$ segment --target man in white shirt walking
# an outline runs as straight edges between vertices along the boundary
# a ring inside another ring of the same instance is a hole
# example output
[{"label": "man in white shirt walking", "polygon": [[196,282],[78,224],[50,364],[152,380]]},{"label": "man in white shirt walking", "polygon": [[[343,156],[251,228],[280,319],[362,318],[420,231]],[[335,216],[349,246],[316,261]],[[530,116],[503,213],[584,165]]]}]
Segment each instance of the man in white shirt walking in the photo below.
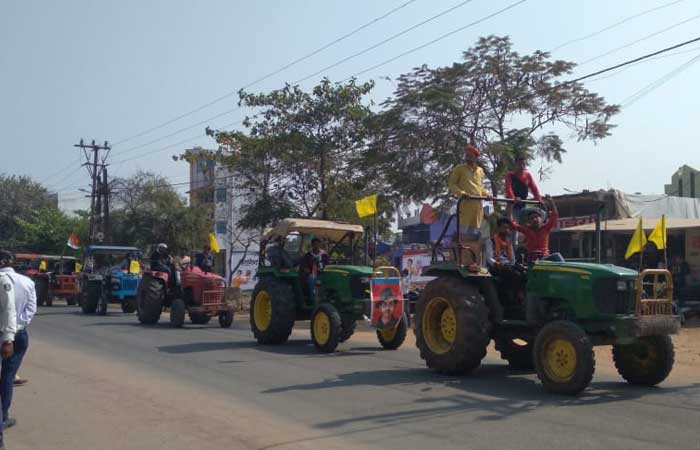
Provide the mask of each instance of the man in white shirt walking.
[{"label": "man in white shirt walking", "polygon": [[[0,353],[4,366],[4,361],[12,357],[13,353],[13,343],[16,331],[16,318],[14,290],[14,284],[10,277],[4,273],[0,272]],[[4,450],[3,428],[2,421],[0,421],[0,450]]]},{"label": "man in white shirt walking", "polygon": [[0,372],[0,394],[2,406],[3,428],[15,426],[16,420],[9,416],[9,410],[12,402],[13,388],[15,377],[28,348],[28,337],[27,328],[37,311],[36,293],[34,283],[31,279],[14,271],[12,264],[14,256],[9,252],[0,249],[0,273],[4,274],[11,279],[14,288],[16,320],[16,332],[14,338],[14,351],[12,356],[3,360]]}]

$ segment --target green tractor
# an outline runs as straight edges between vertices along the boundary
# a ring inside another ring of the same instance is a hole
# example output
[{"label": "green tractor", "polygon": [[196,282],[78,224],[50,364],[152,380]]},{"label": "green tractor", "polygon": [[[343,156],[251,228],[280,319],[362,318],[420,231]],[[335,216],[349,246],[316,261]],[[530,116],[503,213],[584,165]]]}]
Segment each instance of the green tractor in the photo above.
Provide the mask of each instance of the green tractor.
[{"label": "green tractor", "polygon": [[[263,236],[260,248],[259,267],[257,271],[258,281],[251,298],[250,311],[250,325],[256,340],[261,344],[276,345],[286,343],[296,320],[310,320],[311,337],[318,351],[328,353],[333,352],[340,343],[349,339],[355,331],[356,322],[371,315],[370,284],[372,278],[383,276],[393,268],[374,269],[366,265],[357,265],[356,258],[363,231],[363,226],[330,221],[306,219],[285,219]],[[300,272],[299,265],[305,249],[313,237],[320,239],[329,245],[330,263],[318,275],[315,299],[310,294],[310,286]],[[406,336],[408,325],[407,315],[403,314],[394,327],[377,329],[377,337],[383,348],[392,350],[400,347]]]},{"label": "green tractor", "polygon": [[591,381],[595,370],[594,346],[612,345],[614,363],[620,375],[631,384],[649,386],[658,384],[668,376],[674,363],[673,343],[669,335],[677,333],[680,327],[679,317],[673,315],[671,274],[665,270],[645,270],[640,272],[608,264],[538,261],[530,264],[491,272],[484,269],[475,272],[471,266],[464,263],[463,252],[477,254],[457,237],[449,258],[438,251],[451,218],[434,248],[432,265],[425,269],[424,274],[437,277],[426,286],[417,303],[414,329],[418,348],[428,367],[446,374],[461,375],[474,371],[485,356],[491,338],[503,358],[514,368],[535,370],[545,389],[553,393],[575,395],[585,389]]}]

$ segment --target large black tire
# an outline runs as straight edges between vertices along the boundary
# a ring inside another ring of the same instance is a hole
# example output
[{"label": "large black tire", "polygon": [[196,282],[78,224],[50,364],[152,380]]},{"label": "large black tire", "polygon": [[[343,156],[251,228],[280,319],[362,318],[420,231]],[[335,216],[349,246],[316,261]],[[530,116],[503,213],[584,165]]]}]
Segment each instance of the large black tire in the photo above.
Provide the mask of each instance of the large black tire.
[{"label": "large black tire", "polygon": [[137,296],[137,312],[139,322],[143,324],[154,324],[158,322],[161,314],[164,302],[164,287],[163,282],[147,274],[145,274],[139,284],[139,288]]},{"label": "large black tire", "polygon": [[653,386],[665,380],[671,371],[674,364],[674,349],[672,340],[670,336],[652,336],[639,338],[636,343],[629,345],[613,345],[613,359],[619,374],[630,384],[646,386]]},{"label": "large black tire", "polygon": [[252,294],[249,313],[251,329],[258,343],[269,345],[277,345],[285,343],[288,339],[294,326],[295,314],[294,294],[291,286],[285,282],[272,279],[267,279],[257,284]]},{"label": "large black tire", "polygon": [[170,309],[170,323],[171,327],[176,328],[181,328],[183,325],[185,320],[186,308],[184,301],[178,298],[173,300]]},{"label": "large black tire", "polygon": [[350,317],[341,317],[341,328],[340,341],[341,343],[347,341],[354,333],[356,329],[357,324],[355,320]]},{"label": "large black tire", "polygon": [[37,300],[37,306],[51,306],[49,303],[49,280],[45,278],[34,278],[35,289]]},{"label": "large black tire", "polygon": [[121,301],[121,308],[123,313],[128,314],[134,313],[137,309],[137,302],[136,297],[126,297],[125,299]]},{"label": "large black tire", "polygon": [[591,382],[595,369],[595,357],[591,341],[583,329],[573,322],[565,321],[554,321],[544,326],[537,335],[534,348],[534,360],[536,372],[545,389],[555,394],[575,395],[584,390]]},{"label": "large black tire", "polygon": [[218,319],[219,321],[219,326],[222,328],[230,328],[232,325],[234,318],[234,312],[231,310],[227,310],[227,311],[219,313]]},{"label": "large black tire", "polygon": [[82,294],[81,305],[81,309],[84,314],[93,314],[96,312],[98,304],[100,299],[102,287],[101,281],[86,281],[84,284],[84,288]]},{"label": "large black tire", "polygon": [[209,323],[211,319],[211,316],[205,313],[189,313],[190,320],[192,324],[201,325],[205,325]]},{"label": "large black tire", "polygon": [[375,331],[379,342],[384,349],[389,350],[396,350],[402,345],[406,337],[408,328],[408,319],[406,314],[404,314],[396,326],[396,327],[390,330],[385,330],[379,329]]},{"label": "large black tire", "polygon": [[524,345],[520,345],[511,338],[507,336],[500,336],[494,338],[495,349],[500,352],[501,358],[509,363],[510,368],[517,370],[534,370],[533,349],[533,344],[532,340],[524,341]]},{"label": "large black tire", "polygon": [[342,329],[342,321],[338,311],[331,303],[323,303],[316,308],[312,314],[310,327],[312,340],[317,350],[326,353],[334,352],[340,342],[340,337]]},{"label": "large black tire", "polygon": [[414,329],[417,346],[428,367],[442,373],[453,375],[462,375],[473,371],[478,368],[487,351],[487,347],[490,340],[490,331],[489,312],[484,299],[476,285],[469,281],[450,276],[443,276],[428,283],[417,301]]}]

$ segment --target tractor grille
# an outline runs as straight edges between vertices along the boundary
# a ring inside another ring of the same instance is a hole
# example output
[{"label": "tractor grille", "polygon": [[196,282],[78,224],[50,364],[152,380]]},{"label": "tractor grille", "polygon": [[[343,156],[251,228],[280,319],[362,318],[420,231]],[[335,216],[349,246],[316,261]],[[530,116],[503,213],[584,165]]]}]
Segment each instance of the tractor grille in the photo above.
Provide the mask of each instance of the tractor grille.
[{"label": "tractor grille", "polygon": [[131,279],[122,279],[121,286],[122,290],[129,291],[135,291],[137,288],[138,281],[135,277]]},{"label": "tractor grille", "polygon": [[594,302],[599,312],[605,314],[634,314],[635,310],[636,297],[634,281],[632,280],[625,281],[626,286],[626,290],[618,290],[617,285],[619,278],[604,278],[595,280],[593,286],[593,292]]},{"label": "tractor grille", "polygon": [[216,305],[224,303],[224,290],[204,290],[202,296],[202,305]]},{"label": "tractor grille", "polygon": [[364,275],[358,274],[352,276],[350,282],[350,286],[351,294],[353,298],[370,298],[369,290],[370,292],[369,275]]}]

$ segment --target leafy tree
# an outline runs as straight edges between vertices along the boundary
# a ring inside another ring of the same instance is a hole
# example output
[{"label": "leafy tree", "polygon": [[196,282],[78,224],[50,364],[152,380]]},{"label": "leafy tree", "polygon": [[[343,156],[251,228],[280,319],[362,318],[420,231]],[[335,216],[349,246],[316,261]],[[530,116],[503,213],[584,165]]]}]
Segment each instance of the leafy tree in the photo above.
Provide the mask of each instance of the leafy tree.
[{"label": "leafy tree", "polygon": [[619,111],[619,106],[607,104],[603,98],[589,91],[580,83],[563,82],[562,77],[570,75],[575,63],[550,59],[549,53],[538,51],[524,56],[515,52],[508,37],[489,36],[480,38],[475,46],[463,53],[462,61],[446,67],[430,68],[425,65],[399,77],[395,94],[384,103],[385,109],[374,123],[376,138],[368,157],[373,164],[381,167],[384,177],[386,194],[400,201],[420,201],[430,197],[436,202],[448,199],[446,180],[453,166],[463,161],[463,149],[466,144],[475,144],[481,149],[483,166],[493,194],[501,193],[503,176],[510,167],[515,156],[540,157],[550,162],[561,162],[565,149],[558,132],[569,130],[579,140],[599,140],[609,135],[613,126],[609,119]]},{"label": "leafy tree", "polygon": [[244,120],[248,132],[208,131],[222,147],[233,151],[219,153],[219,160],[230,168],[245,197],[242,220],[239,225],[246,228],[261,228],[287,216],[333,218],[341,203],[351,204],[352,197],[345,196],[350,191],[359,192],[366,172],[362,166],[362,157],[369,139],[369,124],[373,114],[365,98],[374,86],[373,82],[357,84],[354,79],[344,84],[334,84],[325,79],[310,92],[305,92],[297,86],[287,85],[282,89],[263,94],[240,93],[240,104],[257,110],[257,114]]},{"label": "leafy tree", "polygon": [[5,175],[0,175],[0,247],[7,248],[18,248],[19,243],[18,239],[21,233],[22,223],[32,220],[34,212],[44,208],[55,207],[49,198],[49,191],[40,184],[25,176]]},{"label": "leafy tree", "polygon": [[204,208],[187,206],[185,199],[174,190],[166,178],[152,173],[140,171],[131,177],[115,179],[112,184],[114,209],[111,216],[113,240],[115,244],[136,246],[144,249],[158,242],[166,242],[173,253],[186,253],[200,248],[208,242],[208,234],[213,227],[209,212]]},{"label": "leafy tree", "polygon": [[44,207],[32,212],[28,220],[18,219],[19,230],[17,248],[28,252],[55,254],[73,254],[73,250],[67,248],[66,243],[72,232],[76,231],[88,222],[78,217],[70,217],[55,207]]}]

